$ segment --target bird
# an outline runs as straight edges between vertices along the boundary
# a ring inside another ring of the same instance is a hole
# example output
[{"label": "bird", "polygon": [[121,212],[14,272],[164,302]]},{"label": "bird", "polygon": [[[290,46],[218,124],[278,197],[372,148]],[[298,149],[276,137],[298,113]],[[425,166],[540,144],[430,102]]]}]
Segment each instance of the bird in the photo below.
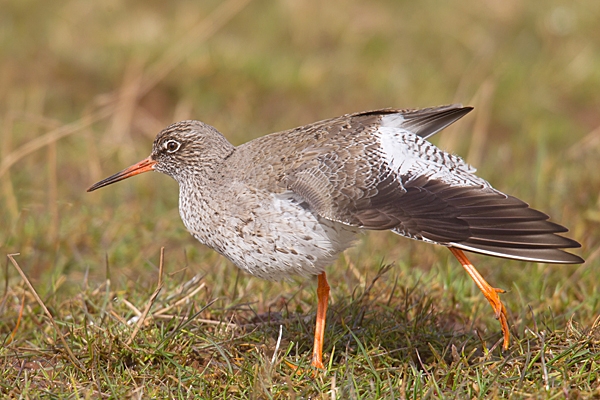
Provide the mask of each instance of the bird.
[{"label": "bird", "polygon": [[214,127],[196,120],[180,121],[169,126],[156,135],[149,157],[91,186],[89,192],[144,172],[157,171],[172,177],[179,184],[179,212],[184,225],[194,238],[223,255],[239,268],[254,276],[269,280],[289,279],[292,275],[317,276],[317,309],[311,366],[324,369],[322,352],[330,287],[325,272],[341,252],[355,244],[360,233],[369,230],[387,230],[404,237],[447,247],[474,281],[492,307],[501,326],[504,350],[509,348],[510,337],[506,308],[498,296],[505,291],[490,286],[467,257],[464,251],[503,258],[542,263],[575,264],[584,262],[583,258],[563,250],[581,247],[577,241],[561,235],[569,230],[550,220],[548,215],[531,207],[523,201],[495,189],[459,156],[442,150],[427,140],[468,113],[474,108],[455,104],[421,109],[382,109],[352,113],[260,137],[235,147]]}]

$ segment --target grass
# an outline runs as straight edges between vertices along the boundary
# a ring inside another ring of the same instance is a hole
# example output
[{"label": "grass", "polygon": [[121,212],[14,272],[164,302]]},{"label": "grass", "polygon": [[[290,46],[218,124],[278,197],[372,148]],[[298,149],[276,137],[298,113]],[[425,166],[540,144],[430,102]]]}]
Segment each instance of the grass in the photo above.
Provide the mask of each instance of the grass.
[{"label": "grass", "polygon": [[[600,260],[599,139],[600,34],[596,28],[600,5],[590,0],[569,4],[551,0],[543,6],[520,2],[287,2],[250,1],[89,3],[65,0],[56,2],[6,1],[0,22],[0,254],[21,254],[5,258],[0,299],[0,391],[4,397],[111,398],[588,398],[600,396]],[[381,107],[421,107],[461,101],[476,107],[473,113],[434,139],[435,143],[468,159],[494,186],[529,202],[570,228],[569,236],[582,242],[582,266],[552,266],[473,256],[474,263],[492,285],[503,288],[513,339],[508,351],[500,352],[500,329],[487,302],[447,250],[380,232],[366,235],[327,271],[332,290],[324,353],[327,370],[314,376],[309,367],[316,306],[315,281],[297,278],[276,284],[249,277],[189,236],[178,217],[176,184],[164,175],[147,174],[92,194],[84,193],[90,184],[147,156],[154,135],[171,121],[198,118],[218,127],[235,145],[263,134],[350,112]]]}]

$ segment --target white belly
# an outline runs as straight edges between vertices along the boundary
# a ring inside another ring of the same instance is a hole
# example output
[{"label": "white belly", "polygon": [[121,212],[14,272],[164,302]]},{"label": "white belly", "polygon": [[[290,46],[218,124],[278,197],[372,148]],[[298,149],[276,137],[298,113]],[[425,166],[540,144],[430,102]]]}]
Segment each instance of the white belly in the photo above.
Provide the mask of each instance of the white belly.
[{"label": "white belly", "polygon": [[351,246],[360,229],[324,219],[314,214],[289,195],[281,195],[271,194],[261,199],[261,193],[246,193],[231,199],[231,203],[224,209],[221,204],[218,212],[206,203],[199,207],[191,207],[180,204],[180,212],[185,225],[196,239],[222,254],[240,268],[260,278],[271,280],[279,280],[295,274],[304,275],[313,275],[321,273],[327,265],[331,264],[343,250]]}]

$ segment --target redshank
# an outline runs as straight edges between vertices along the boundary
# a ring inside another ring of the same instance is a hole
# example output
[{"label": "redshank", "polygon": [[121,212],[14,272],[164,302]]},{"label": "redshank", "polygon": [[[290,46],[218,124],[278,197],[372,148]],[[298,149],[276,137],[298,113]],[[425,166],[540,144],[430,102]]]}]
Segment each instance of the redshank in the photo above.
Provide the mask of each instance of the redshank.
[{"label": "redshank", "polygon": [[417,110],[386,109],[355,113],[264,136],[235,147],[213,127],[199,121],[189,120],[172,124],[157,135],[149,157],[91,186],[90,191],[148,171],[158,171],[173,177],[179,184],[179,211],[186,228],[198,240],[226,257],[244,271],[264,279],[277,280],[294,275],[318,275],[318,302],[312,362],[313,367],[323,368],[322,353],[329,288],[324,269],[343,251],[352,245],[362,230],[390,230],[405,237],[445,246],[452,252],[488,300],[501,324],[504,350],[510,345],[506,310],[498,295],[503,291],[488,284],[462,251],[533,262],[571,264],[582,263],[584,259],[561,250],[580,247],[579,243],[557,234],[567,232],[565,227],[549,221],[547,215],[531,208],[525,202],[496,190],[459,157],[441,150],[429,142],[428,138],[470,112],[473,108],[452,105]]}]

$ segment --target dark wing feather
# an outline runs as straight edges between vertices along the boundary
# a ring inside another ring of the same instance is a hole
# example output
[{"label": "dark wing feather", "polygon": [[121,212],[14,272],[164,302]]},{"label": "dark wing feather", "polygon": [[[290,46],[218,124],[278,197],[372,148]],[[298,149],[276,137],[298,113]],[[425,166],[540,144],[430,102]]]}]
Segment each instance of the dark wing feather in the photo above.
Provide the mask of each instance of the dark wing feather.
[{"label": "dark wing feather", "polygon": [[[303,149],[314,154],[286,171],[281,184],[297,194],[322,217],[366,229],[379,230],[390,229],[397,233],[414,239],[428,241],[494,256],[549,263],[582,263],[582,259],[560,249],[580,247],[579,243],[558,235],[567,231],[563,226],[548,221],[548,215],[531,208],[522,201],[491,188],[487,182],[475,177],[463,161],[438,149],[423,140],[465,115],[472,109],[455,105],[414,111],[382,110],[347,115],[342,121],[322,123],[318,128],[328,132],[327,142]],[[422,170],[411,171],[410,176],[402,176],[391,168],[376,138],[376,132],[384,121],[386,127],[412,132],[414,136],[405,136],[407,151],[418,151],[424,166]],[[432,177],[440,167],[445,171],[445,180]]]},{"label": "dark wing feather", "polygon": [[[581,247],[576,241],[557,235],[568,231],[565,227],[549,221],[547,215],[528,206],[525,202],[491,188],[469,187],[456,188],[439,181],[429,181],[425,178],[415,180],[409,187],[404,195],[398,199],[398,207],[410,215],[410,229],[406,230],[404,224],[393,230],[403,234],[414,235],[443,244],[475,252],[502,257],[541,262],[560,263],[582,263],[583,259],[560,249]],[[411,198],[413,191],[415,187],[417,192],[427,191],[429,200],[437,205],[437,212],[423,212]]]},{"label": "dark wing feather", "polygon": [[428,138],[447,127],[473,110],[473,107],[464,107],[460,104],[454,104],[450,105],[413,110],[383,109],[351,114],[350,117],[372,116],[374,115],[379,116],[393,114],[399,115],[395,123],[389,126],[401,128],[411,132],[424,139]]}]

